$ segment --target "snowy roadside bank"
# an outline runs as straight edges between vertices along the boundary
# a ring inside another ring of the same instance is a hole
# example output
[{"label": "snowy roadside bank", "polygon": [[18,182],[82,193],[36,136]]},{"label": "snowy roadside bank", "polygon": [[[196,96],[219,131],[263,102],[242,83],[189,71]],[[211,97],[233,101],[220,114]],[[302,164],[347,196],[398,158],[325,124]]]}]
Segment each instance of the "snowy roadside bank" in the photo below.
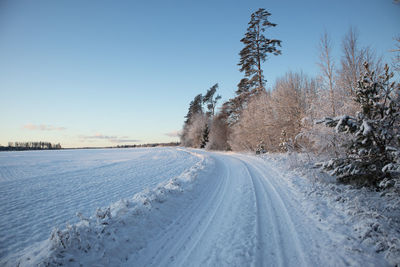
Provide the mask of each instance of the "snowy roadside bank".
[{"label": "snowy roadside bank", "polygon": [[296,154],[289,155],[285,154],[266,154],[261,157],[272,169],[276,169],[285,180],[290,189],[302,203],[301,207],[304,213],[308,214],[320,228],[332,234],[333,239],[341,238],[350,241],[351,246],[345,248],[353,253],[368,254],[378,258],[382,256],[389,265],[400,266],[400,188],[384,192],[376,192],[367,188],[357,189],[351,186],[334,183],[334,178],[322,173],[317,169],[313,169],[315,160],[306,155]]},{"label": "snowy roadside bank", "polygon": [[[34,244],[20,253],[9,258],[3,264],[11,266],[62,265],[77,266],[81,265],[88,266],[94,264],[102,264],[110,266],[120,265],[146,245],[146,241],[156,236],[164,227],[172,222],[186,204],[186,199],[196,197],[197,184],[203,179],[207,178],[206,174],[212,167],[212,161],[207,156],[187,151],[182,151],[199,157],[200,161],[179,175],[161,183],[153,189],[143,191],[134,195],[131,199],[123,199],[107,207],[98,209],[93,216],[86,218],[82,214],[77,214],[81,221],[73,225],[69,225],[64,229],[54,229],[48,239],[40,243]],[[188,191],[192,193],[184,193]]]}]

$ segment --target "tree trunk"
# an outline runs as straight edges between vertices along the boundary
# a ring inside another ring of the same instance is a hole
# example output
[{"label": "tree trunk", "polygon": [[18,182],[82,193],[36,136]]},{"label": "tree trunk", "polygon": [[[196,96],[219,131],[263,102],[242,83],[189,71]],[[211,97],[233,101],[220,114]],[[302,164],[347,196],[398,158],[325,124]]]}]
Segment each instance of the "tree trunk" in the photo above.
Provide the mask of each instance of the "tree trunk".
[{"label": "tree trunk", "polygon": [[263,88],[262,76],[260,52],[259,41],[260,43],[260,27],[258,24],[257,26],[256,42],[257,46],[257,59],[258,75],[260,87],[260,89]]}]

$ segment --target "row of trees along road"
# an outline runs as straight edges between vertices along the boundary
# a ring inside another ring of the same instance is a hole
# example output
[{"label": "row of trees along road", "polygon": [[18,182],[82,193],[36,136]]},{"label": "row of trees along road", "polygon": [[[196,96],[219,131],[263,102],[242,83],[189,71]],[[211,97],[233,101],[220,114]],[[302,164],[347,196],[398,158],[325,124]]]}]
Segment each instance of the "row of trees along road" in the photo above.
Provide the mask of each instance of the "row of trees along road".
[{"label": "row of trees along road", "polygon": [[[181,135],[181,144],[185,146],[218,150],[252,151],[261,149],[272,152],[303,152],[312,153],[332,160],[319,164],[323,169],[338,177],[342,182],[355,182],[378,187],[393,185],[393,181],[399,179],[400,167],[399,149],[400,131],[399,115],[400,111],[400,87],[398,82],[393,81],[394,75],[370,46],[362,47],[359,42],[357,31],[351,27],[345,35],[341,43],[342,55],[339,60],[334,58],[332,51],[334,45],[327,32],[322,33],[318,52],[320,73],[314,77],[301,72],[288,72],[276,80],[271,89],[267,90],[262,65],[271,55],[281,55],[281,41],[266,37],[267,29],[278,26],[269,20],[271,13],[261,8],[252,14],[244,38],[240,40],[244,46],[240,53],[239,67],[244,76],[239,82],[233,98],[221,104],[216,113],[217,102],[222,98],[216,94],[218,84],[213,85],[204,95],[199,94],[190,103]],[[391,52],[393,56],[393,70],[400,72],[400,38],[396,38],[395,47]]]}]

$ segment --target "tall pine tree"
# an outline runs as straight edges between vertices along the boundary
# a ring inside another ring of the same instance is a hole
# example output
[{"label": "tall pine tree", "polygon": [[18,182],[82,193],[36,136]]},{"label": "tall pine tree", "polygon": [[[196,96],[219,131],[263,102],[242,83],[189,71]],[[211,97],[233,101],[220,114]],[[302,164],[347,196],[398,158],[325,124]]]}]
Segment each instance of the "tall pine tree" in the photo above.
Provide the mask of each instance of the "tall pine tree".
[{"label": "tall pine tree", "polygon": [[276,47],[281,46],[281,41],[276,39],[269,39],[264,34],[267,28],[276,26],[277,24],[272,23],[267,19],[271,14],[263,8],[261,8],[251,15],[251,19],[244,38],[240,40],[245,46],[240,52],[240,61],[238,65],[241,66],[240,71],[245,73],[246,78],[242,79],[238,86],[238,93],[249,91],[251,89],[263,89],[265,82],[263,72],[261,65],[267,58],[267,54],[279,55],[282,52]]},{"label": "tall pine tree", "polygon": [[199,94],[190,102],[188,112],[186,116],[185,117],[185,124],[189,124],[191,121],[194,115],[199,113],[202,114],[203,112],[202,104],[203,102],[203,98],[202,94]]},{"label": "tall pine tree", "polygon": [[218,83],[216,83],[209,89],[207,91],[203,98],[203,104],[206,104],[208,109],[207,114],[208,117],[212,117],[215,115],[215,111],[216,105],[219,99],[221,99],[221,97],[222,96],[218,95],[214,98],[215,93],[218,88]]},{"label": "tall pine tree", "polygon": [[203,114],[203,110],[202,106],[203,98],[202,94],[198,94],[190,103],[187,115],[185,117],[184,125],[180,136],[181,144],[185,146],[191,146],[193,145],[190,137],[189,136],[189,131],[194,119],[199,114]]},{"label": "tall pine tree", "polygon": [[278,55],[282,52],[277,48],[281,46],[281,41],[274,39],[268,39],[264,34],[267,28],[276,26],[277,25],[268,21],[268,18],[271,14],[263,8],[261,8],[252,14],[245,37],[240,40],[245,46],[240,52],[240,61],[238,65],[241,67],[240,71],[245,73],[245,77],[239,82],[235,97],[224,104],[225,109],[229,114],[227,123],[231,125],[235,124],[240,120],[240,115],[251,97],[266,89],[265,88],[265,82],[262,68],[261,67],[262,63],[266,61],[268,54]]}]

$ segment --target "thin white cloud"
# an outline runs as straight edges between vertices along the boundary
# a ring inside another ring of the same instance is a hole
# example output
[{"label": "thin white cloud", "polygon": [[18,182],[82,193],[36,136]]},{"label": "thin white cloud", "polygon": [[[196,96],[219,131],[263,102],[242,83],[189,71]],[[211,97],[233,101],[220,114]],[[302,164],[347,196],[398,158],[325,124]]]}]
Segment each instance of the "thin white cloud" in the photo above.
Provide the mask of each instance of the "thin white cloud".
[{"label": "thin white cloud", "polygon": [[131,139],[127,136],[122,136],[122,137],[106,135],[100,133],[96,133],[96,134],[89,136],[80,136],[80,138],[88,141],[101,140],[107,140],[113,143],[136,143],[141,142],[141,140],[133,139]]},{"label": "thin white cloud", "polygon": [[117,143],[137,143],[141,142],[141,140],[131,139],[110,139],[110,142]]},{"label": "thin white cloud", "polygon": [[64,127],[56,127],[52,125],[47,125],[43,124],[39,125],[31,124],[27,124],[23,126],[24,129],[31,130],[48,131],[62,131],[67,129]]},{"label": "thin white cloud", "polygon": [[181,131],[171,131],[173,132],[165,133],[166,136],[173,137],[180,137],[181,133]]},{"label": "thin white cloud", "polygon": [[106,139],[107,140],[111,139],[115,139],[118,137],[116,136],[109,136],[98,133],[95,134],[91,136],[82,136],[83,139],[104,139],[102,140]]}]

